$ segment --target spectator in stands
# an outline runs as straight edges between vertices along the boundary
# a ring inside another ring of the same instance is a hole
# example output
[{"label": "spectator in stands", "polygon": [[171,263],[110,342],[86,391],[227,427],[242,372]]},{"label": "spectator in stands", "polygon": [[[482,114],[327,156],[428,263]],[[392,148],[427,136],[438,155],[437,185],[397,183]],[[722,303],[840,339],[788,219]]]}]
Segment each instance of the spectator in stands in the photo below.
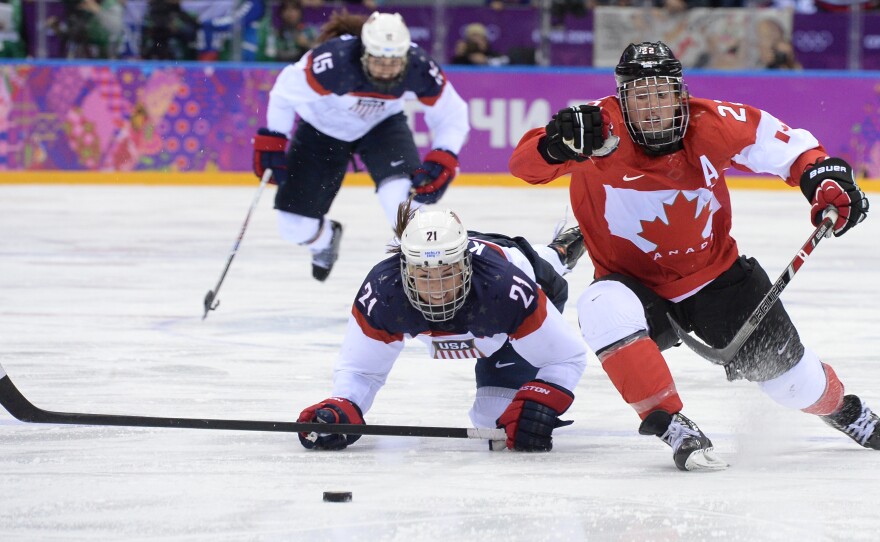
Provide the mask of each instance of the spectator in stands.
[{"label": "spectator in stands", "polygon": [[469,65],[490,65],[495,66],[507,64],[509,60],[507,57],[491,49],[487,30],[485,26],[479,23],[471,23],[465,27],[463,39],[458,40],[455,47],[455,55],[452,60],[452,64]]},{"label": "spectator in stands", "polygon": [[199,26],[197,18],[182,9],[179,0],[150,0],[143,20],[141,43],[141,55],[142,59],[159,60],[195,60],[196,54],[194,44]]},{"label": "spectator in stands", "polygon": [[261,23],[258,56],[258,60],[264,61],[268,60],[293,63],[300,59],[305,53],[315,45],[317,34],[317,30],[303,22],[302,4],[301,0],[283,0],[280,12],[281,24],[275,27],[272,12],[268,12]]},{"label": "spectator in stands", "polygon": [[815,0],[815,3],[819,11],[824,12],[843,12],[851,10],[853,5],[858,3],[862,11],[872,11],[880,9],[880,0],[868,0],[860,2],[856,2],[855,0]]},{"label": "spectator in stands", "polygon": [[[236,0],[226,4],[226,9],[212,12],[210,17],[206,16],[204,10],[199,13],[199,29],[197,61],[223,61],[234,60],[251,61],[258,60],[258,51],[262,37],[260,34],[267,10],[271,18],[271,4],[275,4],[274,0]],[[237,43],[234,34],[236,28],[240,29],[240,38]],[[266,21],[270,30],[272,27],[272,18]],[[266,9],[266,3],[270,3],[270,9]]]},{"label": "spectator in stands", "polygon": [[747,0],[654,0],[654,5],[658,7],[663,7],[672,12],[680,12],[692,8],[737,8],[745,6]]},{"label": "spectator in stands", "polygon": [[22,11],[21,0],[0,0],[0,58],[18,58],[25,57],[27,53],[22,24]]},{"label": "spectator in stands", "polygon": [[773,18],[767,17],[758,22],[757,29],[760,63],[768,69],[801,69],[802,67],[795,58],[794,49],[781,24]]},{"label": "spectator in stands", "polygon": [[366,8],[373,10],[377,9],[381,2],[378,0],[342,0],[346,3],[363,5]]},{"label": "spectator in stands", "polygon": [[817,9],[814,0],[763,0],[756,3],[754,0],[748,4],[751,7],[785,9],[790,9],[797,13],[811,14],[816,13]]},{"label": "spectator in stands", "polygon": [[[551,19],[555,22],[561,23],[566,15],[572,15],[578,17],[582,17],[585,15],[590,2],[589,0],[552,0],[550,9],[551,13]],[[620,2],[613,2],[613,5],[620,5]]]},{"label": "spectator in stands", "polygon": [[[345,4],[354,4],[361,5],[370,10],[375,10],[382,2],[378,0],[340,0]],[[325,4],[324,0],[303,0],[303,7],[320,7]]]},{"label": "spectator in stands", "polygon": [[487,0],[485,4],[495,10],[501,10],[507,7],[515,7],[534,6],[534,0]]},{"label": "spectator in stands", "polygon": [[123,17],[123,5],[126,0],[63,0],[65,10],[63,21],[51,16],[46,23],[61,37],[68,58],[116,58],[123,35],[124,28]]}]

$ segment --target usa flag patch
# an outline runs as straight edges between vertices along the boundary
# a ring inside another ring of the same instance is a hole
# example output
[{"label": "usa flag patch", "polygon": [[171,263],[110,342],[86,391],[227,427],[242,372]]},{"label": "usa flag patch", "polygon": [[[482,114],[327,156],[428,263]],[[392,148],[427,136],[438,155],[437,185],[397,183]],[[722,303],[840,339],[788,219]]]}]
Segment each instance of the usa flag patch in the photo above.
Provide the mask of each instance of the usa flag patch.
[{"label": "usa flag patch", "polygon": [[465,340],[436,340],[432,341],[434,352],[434,359],[474,359],[488,357],[475,346],[475,339],[467,339]]}]

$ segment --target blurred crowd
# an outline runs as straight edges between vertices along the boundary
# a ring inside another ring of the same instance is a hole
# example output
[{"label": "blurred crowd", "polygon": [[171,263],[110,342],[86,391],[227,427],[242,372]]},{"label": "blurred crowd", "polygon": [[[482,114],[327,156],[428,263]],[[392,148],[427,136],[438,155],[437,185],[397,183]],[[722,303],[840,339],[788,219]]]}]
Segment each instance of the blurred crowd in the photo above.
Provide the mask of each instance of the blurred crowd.
[{"label": "blurred crowd", "polygon": [[[386,11],[397,5],[419,5],[405,0],[239,0],[226,2],[226,13],[210,13],[210,20],[199,19],[204,13],[189,12],[185,0],[136,0],[48,0],[63,5],[63,11],[57,11],[44,22],[49,34],[60,41],[60,57],[93,59],[138,58],[149,60],[240,60],[295,62],[314,46],[320,33],[320,25],[304,23],[303,9],[318,8],[336,9],[357,6],[370,10],[380,8]],[[800,13],[831,12],[852,9],[855,0],[447,0],[446,5],[478,5],[496,10],[549,8],[554,29],[563,26],[567,18],[580,17],[599,6],[651,7],[676,14],[694,8],[776,7],[788,8]],[[484,21],[475,21],[463,27],[449,60],[452,64],[494,66],[517,64],[535,64],[535,48],[517,47],[499,51],[493,45],[493,36]],[[23,25],[23,5],[37,0],[0,0],[0,58],[27,57],[28,50]],[[772,69],[799,69],[791,42],[790,31],[771,22],[762,25],[758,32],[761,66]],[[130,22],[125,22],[128,1],[139,2],[143,10],[137,39],[131,37]],[[880,0],[868,0],[858,5],[864,11],[880,9]]]}]

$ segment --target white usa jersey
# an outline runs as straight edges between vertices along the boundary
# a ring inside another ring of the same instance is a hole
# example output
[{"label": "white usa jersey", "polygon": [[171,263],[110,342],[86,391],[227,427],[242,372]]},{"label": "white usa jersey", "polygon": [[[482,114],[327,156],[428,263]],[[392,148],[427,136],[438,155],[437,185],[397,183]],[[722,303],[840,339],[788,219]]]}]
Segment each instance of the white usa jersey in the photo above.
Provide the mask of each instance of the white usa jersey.
[{"label": "white usa jersey", "polygon": [[400,256],[395,255],[379,263],[371,270],[356,297],[335,369],[332,396],[349,398],[366,413],[408,339],[414,338],[427,345],[430,357],[436,360],[468,360],[489,357],[503,347],[508,340],[517,354],[539,370],[536,377],[572,390],[577,384],[586,366],[586,346],[576,329],[568,324],[544,292],[533,279],[534,273],[525,257],[513,250],[505,250],[495,244],[479,240],[472,236],[469,247],[472,254],[472,273],[471,289],[464,304],[449,321],[429,322],[409,301],[404,291],[400,267]]},{"label": "white usa jersey", "polygon": [[267,115],[267,128],[285,134],[290,134],[296,114],[321,132],[337,139],[349,142],[359,139],[384,120],[403,111],[405,101],[418,100],[424,110],[425,120],[432,133],[432,147],[445,149],[458,154],[469,132],[468,107],[438,66],[423,49],[413,44],[407,57],[407,64],[401,82],[390,89],[378,89],[366,76],[361,62],[362,46],[360,39],[352,36],[344,36],[329,41],[314,48],[295,64],[285,67],[279,75],[270,93]]}]

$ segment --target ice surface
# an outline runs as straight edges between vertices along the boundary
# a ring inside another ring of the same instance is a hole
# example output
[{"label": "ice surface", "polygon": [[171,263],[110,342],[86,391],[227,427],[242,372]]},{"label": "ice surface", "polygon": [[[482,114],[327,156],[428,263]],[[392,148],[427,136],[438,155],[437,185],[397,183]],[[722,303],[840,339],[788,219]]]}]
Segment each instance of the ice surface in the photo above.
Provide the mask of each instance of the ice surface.
[{"label": "ice surface", "polygon": [[[290,434],[195,430],[82,427],[23,424],[0,411],[0,540],[305,540],[314,541],[553,540],[638,541],[877,540],[880,454],[865,450],[811,416],[776,406],[750,383],[727,383],[722,371],[680,347],[668,355],[687,414],[701,425],[731,467],[725,472],[685,473],[675,470],[669,449],[656,438],[637,435],[638,418],[619,396],[592,358],[569,414],[575,425],[557,430],[554,450],[546,455],[491,452],[478,440],[366,437],[342,453],[310,452]],[[391,233],[371,189],[344,187],[330,214],[346,226],[340,260],[326,284],[313,281],[306,252],[278,239],[270,189],[265,192],[221,291],[219,308],[202,321],[202,299],[218,278],[257,186],[250,187],[0,186],[0,362],[25,395],[41,408],[76,412],[293,421],[301,409],[328,395],[333,362],[354,295],[369,267],[381,258]],[[806,343],[833,365],[848,389],[880,409],[879,331],[880,219],[874,217],[843,237],[822,242],[782,296]],[[416,343],[407,347],[367,417],[369,423],[466,427],[474,391],[472,362],[429,359]],[[524,235],[534,242],[548,242],[568,202],[566,189],[453,187],[444,199],[472,229]],[[774,279],[811,232],[806,201],[794,189],[780,192],[733,191],[734,231],[742,251],[759,258]],[[585,257],[570,277],[571,297],[565,317],[576,326],[575,301],[593,272]],[[352,503],[324,503],[323,491],[353,491]]]}]

